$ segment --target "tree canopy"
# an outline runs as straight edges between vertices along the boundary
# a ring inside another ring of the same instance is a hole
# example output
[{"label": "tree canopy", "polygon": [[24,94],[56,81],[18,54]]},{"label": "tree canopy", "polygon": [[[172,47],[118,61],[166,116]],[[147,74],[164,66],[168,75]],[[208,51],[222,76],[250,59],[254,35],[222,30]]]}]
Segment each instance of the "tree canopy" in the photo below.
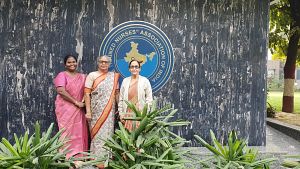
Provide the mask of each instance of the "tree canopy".
[{"label": "tree canopy", "polygon": [[[294,21],[291,14],[291,8],[290,4],[288,0],[274,0],[270,2],[270,22],[269,43],[269,48],[271,51],[272,55],[272,59],[279,59],[285,61],[287,56],[287,52],[289,41],[289,37],[293,34],[297,32],[297,31],[300,32],[300,28],[296,26],[292,28],[291,27]],[[300,62],[300,45],[298,41],[297,64],[298,62],[298,66]]]}]

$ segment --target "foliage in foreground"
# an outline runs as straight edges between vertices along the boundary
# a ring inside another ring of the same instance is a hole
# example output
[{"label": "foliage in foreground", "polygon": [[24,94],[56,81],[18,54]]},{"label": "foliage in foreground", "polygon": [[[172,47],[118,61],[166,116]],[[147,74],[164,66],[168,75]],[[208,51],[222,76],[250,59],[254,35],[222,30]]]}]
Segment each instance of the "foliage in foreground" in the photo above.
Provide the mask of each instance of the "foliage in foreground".
[{"label": "foliage in foreground", "polygon": [[126,120],[136,120],[140,121],[140,126],[131,132],[124,128],[123,124],[119,122],[119,130],[116,130],[113,138],[106,140],[105,147],[112,152],[113,160],[109,161],[108,166],[117,169],[144,169],[149,168],[153,169],[162,168],[166,169],[171,168],[178,168],[176,169],[184,168],[184,163],[188,162],[181,158],[187,152],[179,148],[187,141],[174,133],[168,129],[172,126],[179,126],[188,125],[188,122],[178,121],[171,121],[171,119],[177,110],[167,107],[160,109],[156,109],[155,104],[149,112],[146,105],[142,111],[137,110],[133,104],[127,103],[129,108],[136,114],[136,118],[126,118]]},{"label": "foliage in foreground", "polygon": [[273,107],[268,101],[267,104],[267,117],[274,118],[275,118],[276,114],[276,110],[275,107]]},{"label": "foliage in foreground", "polygon": [[[65,139],[61,140],[60,137],[63,131],[59,131],[55,136],[51,137],[52,132],[53,128],[53,123],[51,124],[46,133],[41,134],[40,127],[38,121],[35,125],[35,133],[29,138],[29,131],[25,132],[24,136],[17,137],[16,133],[14,136],[15,144],[12,145],[7,139],[3,138],[0,144],[0,169],[8,169],[12,168],[17,169],[27,168],[34,169],[45,169],[52,168],[50,169],[65,168],[75,167],[74,161],[78,160],[82,160],[89,159],[94,157],[88,154],[84,157],[78,158],[74,158],[66,159],[67,148],[68,147],[64,146],[67,140]],[[80,165],[88,165],[97,163],[99,160],[94,161],[90,161],[84,162]]]},{"label": "foliage in foreground", "polygon": [[[283,161],[282,166],[289,168],[300,169],[300,155],[291,155],[287,156],[284,156],[290,159],[288,159],[284,160],[284,163]],[[291,160],[290,158],[293,158],[297,160]]]},{"label": "foliage in foreground", "polygon": [[[228,141],[227,146],[223,146],[216,138],[214,132],[210,131],[212,141],[212,145],[209,144],[199,136],[195,135],[196,140],[198,140],[200,144],[207,148],[211,152],[214,154],[214,157],[207,160],[206,159],[205,163],[202,161],[198,162],[205,168],[229,169],[237,169],[241,168],[248,169],[268,169],[270,168],[269,164],[277,159],[273,158],[258,160],[257,158],[258,154],[257,150],[247,148],[247,144],[245,140],[238,139],[235,131],[231,131],[228,137]],[[208,165],[213,163],[214,167]]]}]

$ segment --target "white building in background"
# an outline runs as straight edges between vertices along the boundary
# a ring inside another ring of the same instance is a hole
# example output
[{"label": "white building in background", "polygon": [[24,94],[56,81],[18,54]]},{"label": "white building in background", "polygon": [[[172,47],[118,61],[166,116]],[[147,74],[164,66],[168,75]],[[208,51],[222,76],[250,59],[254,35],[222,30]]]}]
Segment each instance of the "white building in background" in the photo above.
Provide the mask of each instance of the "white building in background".
[{"label": "white building in background", "polygon": [[268,60],[267,65],[268,78],[270,78],[278,80],[282,80],[284,77],[284,72],[283,67],[284,69],[284,63],[280,62],[282,61],[276,60]]},{"label": "white building in background", "polygon": [[295,76],[296,81],[295,84],[296,82],[295,86],[296,84],[296,89],[300,89],[300,68],[297,68],[296,71],[296,75]]},{"label": "white building in background", "polygon": [[[268,60],[267,63],[267,65],[268,79],[283,80],[284,76],[284,63],[282,61],[278,60]],[[296,89],[300,89],[300,68],[297,68],[295,74],[295,87]]]}]

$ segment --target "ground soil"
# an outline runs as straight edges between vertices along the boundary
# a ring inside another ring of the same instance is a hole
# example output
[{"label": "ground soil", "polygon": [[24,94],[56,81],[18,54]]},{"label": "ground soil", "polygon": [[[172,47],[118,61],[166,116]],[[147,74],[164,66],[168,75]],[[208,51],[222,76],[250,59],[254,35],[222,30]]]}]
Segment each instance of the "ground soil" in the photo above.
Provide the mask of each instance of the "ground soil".
[{"label": "ground soil", "polygon": [[277,112],[276,115],[275,119],[289,124],[300,126],[300,115],[299,113],[295,114],[297,113],[289,113],[281,112]]}]

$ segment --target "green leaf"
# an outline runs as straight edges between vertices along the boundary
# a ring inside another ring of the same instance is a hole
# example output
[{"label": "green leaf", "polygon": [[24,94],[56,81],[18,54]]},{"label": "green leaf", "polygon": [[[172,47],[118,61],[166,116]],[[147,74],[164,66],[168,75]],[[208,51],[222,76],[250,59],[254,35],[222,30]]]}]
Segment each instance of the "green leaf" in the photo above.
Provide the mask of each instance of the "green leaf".
[{"label": "green leaf", "polygon": [[162,160],[172,149],[173,148],[168,148],[168,149],[164,151],[164,152],[158,159],[158,160]]},{"label": "green leaf", "polygon": [[[147,168],[151,169],[162,168],[177,168],[175,169],[183,168],[183,163],[189,162],[180,158],[187,152],[180,149],[183,144],[187,141],[176,134],[168,130],[171,125],[177,126],[181,126],[189,123],[181,121],[170,121],[171,117],[175,114],[175,111],[167,106],[161,109],[154,109],[154,107],[149,111],[148,106],[144,107],[142,112],[139,111],[142,115],[139,127],[133,131],[129,133],[119,122],[120,129],[116,131],[112,138],[105,141],[105,149],[109,150],[114,158],[114,160],[110,160],[109,167],[114,168],[139,168],[143,169]],[[136,109],[133,104],[128,108]],[[128,142],[125,136],[127,131],[128,137]],[[133,120],[139,119],[134,117]],[[165,116],[166,113],[169,116]],[[165,119],[167,121],[161,121]],[[168,117],[169,119],[164,118]]]},{"label": "green leaf", "polygon": [[118,122],[120,130],[116,131],[117,135],[122,139],[122,141],[128,145],[132,144],[130,139],[128,138],[130,138],[129,134],[125,128],[123,126],[121,122]]},{"label": "green leaf", "polygon": [[43,142],[49,140],[53,129],[53,125],[55,124],[51,123],[50,126],[47,131],[45,135],[44,134],[41,141]]},{"label": "green leaf", "polygon": [[282,163],[282,166],[289,168],[296,168],[294,167],[300,166],[300,162],[296,161],[292,161],[286,160]]},{"label": "green leaf", "polygon": [[210,130],[210,133],[212,141],[216,150],[220,150],[218,151],[219,153],[219,155],[226,156],[226,152],[224,147],[223,149],[223,145],[222,147],[221,143],[218,142],[215,135],[214,134],[212,130]]},{"label": "green leaf", "polygon": [[109,165],[111,167],[114,169],[125,169],[125,167],[119,165],[113,162],[110,162]]},{"label": "green leaf", "polygon": [[139,148],[140,148],[141,144],[144,142],[145,138],[141,135],[140,134],[137,138],[136,143],[136,147]]},{"label": "green leaf", "polygon": [[154,135],[151,137],[146,139],[144,143],[143,147],[148,147],[152,145],[157,142],[157,140],[160,138],[156,135]]},{"label": "green leaf", "polygon": [[41,138],[40,130],[40,126],[38,122],[36,122],[35,127],[35,135],[33,143],[33,146],[35,146],[40,143],[40,136]]},{"label": "green leaf", "polygon": [[148,158],[152,160],[156,160],[157,158],[148,154],[144,153],[135,153],[136,156],[144,157]]},{"label": "green leaf", "polygon": [[4,144],[0,142],[0,150],[2,151],[1,156],[3,153],[3,157],[7,156],[11,156],[12,154],[9,150]]},{"label": "green leaf", "polygon": [[171,118],[172,118],[174,114],[179,110],[175,109],[173,110],[165,117],[163,121],[166,122]]},{"label": "green leaf", "polygon": [[13,146],[9,143],[9,141],[4,138],[2,138],[2,142],[11,153],[15,156],[19,156],[18,152],[17,152]]},{"label": "green leaf", "polygon": [[159,137],[157,141],[165,148],[169,148],[170,147],[166,142],[168,141],[167,139],[165,143],[165,141],[160,138]]},{"label": "green leaf", "polygon": [[15,133],[14,134],[15,144],[18,152],[21,152],[21,148],[19,139]]},{"label": "green leaf", "polygon": [[[119,164],[120,163],[122,166],[119,167],[129,168],[129,166],[123,159],[119,153],[115,152],[113,152],[114,157],[116,157],[116,162],[117,160]],[[113,164],[115,164],[110,162],[109,165],[110,167],[112,163]]]},{"label": "green leaf", "polygon": [[142,118],[146,117],[146,116],[148,112],[148,104],[145,104],[143,109],[142,112]]},{"label": "green leaf", "polygon": [[134,104],[125,100],[126,103],[129,109],[133,111],[136,115],[138,117],[142,117],[141,112],[138,110],[136,108]]},{"label": "green leaf", "polygon": [[109,137],[106,142],[111,143],[113,146],[114,144],[114,148],[115,146],[118,150],[125,151],[121,146],[120,144],[115,141],[115,140],[110,137]]},{"label": "green leaf", "polygon": [[191,122],[181,121],[174,121],[176,122],[172,122],[166,123],[166,125],[171,126],[183,126],[191,124],[189,123]]},{"label": "green leaf", "polygon": [[139,135],[145,128],[149,122],[149,119],[146,115],[146,118],[145,116],[141,122],[140,121],[140,126],[134,131],[132,133],[134,141],[136,138],[137,140],[137,138]]},{"label": "green leaf", "polygon": [[128,157],[133,161],[135,161],[135,159],[133,155],[128,152],[125,152],[125,153],[127,156]]},{"label": "green leaf", "polygon": [[27,150],[28,134],[30,132],[26,131],[23,139],[22,146],[22,152],[26,152]]},{"label": "green leaf", "polygon": [[38,164],[39,162],[39,158],[37,157],[33,159],[32,163],[34,164]]},{"label": "green leaf", "polygon": [[193,136],[201,143],[199,144],[201,144],[208,149],[213,153],[216,155],[221,156],[222,156],[222,153],[221,153],[216,149],[212,146],[210,145],[206,142],[200,137],[196,135]]}]

